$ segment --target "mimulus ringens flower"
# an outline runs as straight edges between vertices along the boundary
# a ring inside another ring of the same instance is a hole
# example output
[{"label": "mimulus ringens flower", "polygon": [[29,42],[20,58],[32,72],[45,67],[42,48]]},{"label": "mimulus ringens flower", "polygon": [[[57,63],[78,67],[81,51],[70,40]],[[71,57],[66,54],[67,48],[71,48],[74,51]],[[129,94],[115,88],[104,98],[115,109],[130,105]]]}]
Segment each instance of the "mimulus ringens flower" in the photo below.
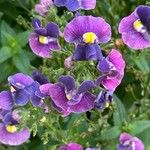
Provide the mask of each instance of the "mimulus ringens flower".
[{"label": "mimulus ringens flower", "polygon": [[85,112],[91,110],[94,106],[94,104],[95,96],[89,92],[88,91],[94,88],[95,88],[95,83],[89,80],[82,82],[78,89],[75,86],[75,82],[73,77],[71,76],[61,76],[58,81],[60,82],[54,84],[50,84],[49,89],[46,83],[45,87],[44,85],[41,87],[40,88],[41,92],[45,94],[49,94],[52,100],[58,111],[64,113],[64,115],[67,115],[72,112],[75,113],[80,113]]},{"label": "mimulus ringens flower", "polygon": [[54,0],[54,4],[59,7],[64,6],[69,10],[71,11],[75,11],[79,9],[90,10],[90,9],[94,9],[96,5],[96,0]]},{"label": "mimulus ringens flower", "polygon": [[28,128],[26,126],[24,129],[20,130],[18,128],[19,120],[17,112],[13,111],[15,112],[9,112],[3,116],[2,121],[0,124],[0,143],[10,145],[17,146],[15,145],[20,145],[27,141],[28,140],[30,136],[30,132]]},{"label": "mimulus ringens flower", "polygon": [[73,60],[100,60],[103,58],[101,50],[98,44],[101,43],[105,43],[109,41],[111,37],[111,28],[109,24],[105,22],[105,20],[104,19],[100,17],[86,16],[77,16],[79,17],[75,17],[72,21],[67,24],[64,30],[64,37],[66,41],[70,43],[74,43],[76,47],[73,56]]},{"label": "mimulus ringens flower", "polygon": [[121,21],[119,25],[119,31],[122,35],[122,38],[125,44],[132,48],[136,50],[138,49],[142,49],[150,47],[150,7],[148,6],[144,6],[140,5],[142,6],[137,7],[134,12],[130,15],[126,17],[124,17]]},{"label": "mimulus ringens flower", "polygon": [[127,133],[123,133],[120,135],[119,142],[120,140],[120,144],[118,144],[118,150],[144,150],[144,145],[142,141],[136,137],[134,137]]},{"label": "mimulus ringens flower", "polygon": [[40,0],[40,3],[35,5],[35,10],[39,15],[44,16],[47,14],[49,7],[51,7],[53,5],[53,1],[51,0]]},{"label": "mimulus ringens flower", "polygon": [[60,50],[60,46],[58,42],[59,30],[58,25],[52,22],[49,22],[46,26],[45,28],[42,28],[40,20],[36,18],[32,21],[32,25],[34,28],[34,32],[32,33],[31,34],[29,38],[29,43],[31,50],[32,48],[33,53],[34,53],[39,56],[45,58],[49,58],[52,56],[50,55],[53,50]]},{"label": "mimulus ringens flower", "polygon": [[120,52],[114,49],[112,49],[112,50],[108,55],[108,56],[101,61],[99,63],[97,67],[98,69],[102,74],[97,80],[96,83],[98,85],[102,84],[105,88],[107,90],[111,91],[115,91],[115,90],[119,84],[120,84],[123,77],[124,76],[125,62]]}]

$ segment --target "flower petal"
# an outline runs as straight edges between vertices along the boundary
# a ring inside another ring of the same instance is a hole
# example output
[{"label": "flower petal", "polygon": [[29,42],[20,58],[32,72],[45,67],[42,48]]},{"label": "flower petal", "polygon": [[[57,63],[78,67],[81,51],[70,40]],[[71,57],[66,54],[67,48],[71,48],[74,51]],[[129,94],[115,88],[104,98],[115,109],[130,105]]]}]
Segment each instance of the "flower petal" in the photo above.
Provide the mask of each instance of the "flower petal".
[{"label": "flower petal", "polygon": [[6,130],[6,127],[2,124],[0,124],[0,142],[7,145],[15,145],[13,146],[18,145],[20,145],[27,141],[29,139],[30,135],[29,129],[28,128],[24,128],[23,130],[18,132],[10,133]]},{"label": "flower petal", "polygon": [[74,43],[80,43],[84,33],[91,32],[95,33],[97,37],[99,42],[101,43],[105,43],[109,41],[111,37],[111,28],[109,24],[105,22],[105,20],[104,19],[100,17],[86,16],[79,16],[75,18],[72,21],[67,24],[64,30],[64,37],[67,42]]},{"label": "flower petal", "polygon": [[86,92],[96,87],[96,86],[93,81],[87,80],[83,82],[82,83],[78,89],[78,94],[80,94],[84,92]]},{"label": "flower petal", "polygon": [[11,92],[7,91],[4,91],[0,93],[0,109],[5,110],[9,110],[13,107],[14,103],[13,99],[12,98]]},{"label": "flower petal", "polygon": [[34,18],[32,21],[32,25],[35,29],[41,27],[41,22],[38,18]]},{"label": "flower petal", "polygon": [[69,91],[75,89],[75,82],[73,77],[68,75],[66,76],[62,76],[64,75],[60,76],[61,77],[57,80],[64,85],[68,92]]},{"label": "flower petal", "polygon": [[87,92],[85,93],[84,94],[81,99],[80,102],[74,105],[70,105],[67,110],[68,111],[76,113],[81,113],[91,110],[94,106],[94,104],[95,96]]},{"label": "flower petal", "polygon": [[103,58],[102,53],[100,47],[96,44],[87,44],[85,45],[77,45],[77,46],[73,55],[73,60],[81,60],[79,61],[86,60],[101,60]]},{"label": "flower petal", "polygon": [[75,11],[79,9],[80,7],[80,5],[78,0],[68,0],[68,2],[64,5],[66,6],[68,10],[73,11]]},{"label": "flower petal", "polygon": [[16,74],[15,74],[11,76],[8,77],[8,82],[13,86],[19,89],[22,89],[26,87],[24,86],[28,86],[31,85],[34,81],[31,77],[22,73],[18,73]]},{"label": "flower petal", "polygon": [[50,94],[49,91],[51,87],[53,84],[49,83],[41,85],[39,89],[40,89],[41,93],[43,93],[45,95],[49,95]]},{"label": "flower petal", "polygon": [[59,7],[61,6],[65,6],[65,4],[66,4],[68,0],[54,0],[54,4]]},{"label": "flower petal", "polygon": [[94,9],[96,6],[96,0],[81,0],[81,8],[87,10]]}]

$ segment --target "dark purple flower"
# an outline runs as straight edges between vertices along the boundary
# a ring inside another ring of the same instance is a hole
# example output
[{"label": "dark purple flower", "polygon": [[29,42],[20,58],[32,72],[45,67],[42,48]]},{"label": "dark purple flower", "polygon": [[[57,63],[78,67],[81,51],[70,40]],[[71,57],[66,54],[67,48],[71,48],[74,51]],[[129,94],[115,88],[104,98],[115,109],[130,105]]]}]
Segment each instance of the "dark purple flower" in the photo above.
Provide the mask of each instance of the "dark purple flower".
[{"label": "dark purple flower", "polygon": [[98,44],[101,43],[105,43],[109,41],[111,37],[111,28],[109,24],[105,22],[105,20],[104,19],[100,17],[86,16],[79,16],[75,18],[71,21],[71,22],[67,24],[64,30],[64,37],[67,42],[71,43],[75,43],[76,46],[75,51],[73,55],[73,60],[100,60],[103,58],[101,50]]},{"label": "dark purple flower", "polygon": [[105,88],[107,90],[111,91],[115,91],[116,87],[120,84],[124,75],[125,63],[124,59],[122,57],[121,53],[118,51],[114,49],[112,49],[112,50],[106,58],[105,58],[101,61],[99,63],[97,67],[98,69],[102,74],[97,80],[96,83],[97,85],[102,84]]},{"label": "dark purple flower", "polygon": [[59,148],[58,150],[83,150],[83,148],[80,144],[74,143],[71,143],[64,145]]},{"label": "dark purple flower", "polygon": [[34,28],[34,32],[32,33],[31,34],[29,38],[29,44],[32,50],[35,54],[44,58],[49,58],[52,56],[50,55],[53,50],[59,50],[60,48],[60,46],[58,42],[59,30],[58,25],[52,22],[49,22],[44,29],[41,25],[40,19],[39,21],[36,17],[36,19],[33,19],[32,24],[32,25]]},{"label": "dark purple flower", "polygon": [[44,16],[47,14],[49,7],[51,7],[53,5],[53,1],[51,0],[40,0],[40,3],[35,5],[35,10],[39,15]]},{"label": "dark purple flower", "polygon": [[103,109],[102,110],[108,107],[109,107],[109,105],[112,101],[112,99],[113,91],[101,91],[95,101],[95,107],[99,109]]},{"label": "dark purple flower", "polygon": [[17,111],[13,111],[12,113],[10,112],[4,115],[3,118],[2,122],[0,124],[0,142],[3,144],[16,146],[14,145],[20,145],[27,141],[28,140],[30,136],[30,132],[28,128],[26,126],[24,129],[20,130],[18,128],[20,118],[17,116],[19,115]]},{"label": "dark purple flower", "polygon": [[135,9],[135,10],[132,14],[128,16],[123,18],[120,23],[119,26],[119,31],[122,35],[122,38],[125,44],[126,44],[131,48],[136,49],[134,50],[141,49],[142,49],[150,47],[150,7],[148,6],[140,6]]},{"label": "dark purple flower", "polygon": [[96,0],[54,0],[54,4],[59,7],[64,6],[70,11],[75,11],[79,9],[90,10],[90,9],[94,9],[96,6]]},{"label": "dark purple flower", "polygon": [[8,77],[8,81],[10,85],[12,95],[13,99],[16,104],[21,106],[26,105],[31,99],[31,101],[34,106],[38,106],[40,105],[42,100],[44,97],[44,96],[40,91],[39,89],[40,85],[37,81],[35,81],[29,76],[22,73],[18,73],[12,76]]},{"label": "dark purple flower", "polygon": [[75,82],[73,77],[69,76],[61,76],[59,79],[59,83],[54,84],[50,84],[48,88],[48,84],[47,83],[45,88],[44,84],[40,89],[42,93],[46,94],[50,93],[49,94],[54,104],[59,112],[61,112],[65,114],[63,115],[67,115],[72,112],[75,113],[80,113],[85,112],[92,109],[94,106],[94,104],[95,96],[88,92],[90,90],[96,87],[93,81],[85,81],[80,85],[78,89],[75,88]]},{"label": "dark purple flower", "polygon": [[144,150],[144,145],[142,141],[136,137],[134,137],[127,133],[122,133],[120,136],[120,140],[119,138],[120,144],[118,144],[118,150]]}]

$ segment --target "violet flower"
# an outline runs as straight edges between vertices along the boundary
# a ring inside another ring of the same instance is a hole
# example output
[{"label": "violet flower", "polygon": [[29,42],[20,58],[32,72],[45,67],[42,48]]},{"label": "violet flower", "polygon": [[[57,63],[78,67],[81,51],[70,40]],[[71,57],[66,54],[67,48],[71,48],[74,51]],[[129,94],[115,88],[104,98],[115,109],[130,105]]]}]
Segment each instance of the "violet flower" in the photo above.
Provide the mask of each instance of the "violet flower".
[{"label": "violet flower", "polygon": [[21,106],[25,105],[31,100],[32,105],[35,106],[40,106],[41,102],[44,97],[45,96],[41,93],[40,95],[40,89],[39,91],[40,84],[36,81],[35,81],[29,76],[22,73],[18,73],[14,75],[13,75],[9,77],[8,76],[8,81],[10,85],[12,96],[15,103],[16,104]]},{"label": "violet flower", "polygon": [[128,16],[123,18],[120,23],[119,26],[119,31],[122,35],[122,38],[125,44],[126,44],[131,48],[136,49],[134,50],[141,49],[142,49],[150,47],[150,7],[148,6],[144,6],[140,5],[142,6],[137,7],[133,13],[130,13],[132,14]]},{"label": "violet flower", "polygon": [[83,148],[80,144],[74,143],[71,143],[64,145],[59,148],[58,150],[83,150]]},{"label": "violet flower", "polygon": [[142,141],[136,137],[134,137],[127,133],[122,133],[120,136],[120,140],[119,138],[120,144],[118,144],[118,150],[144,150],[144,145]]},{"label": "violet flower", "polygon": [[94,104],[95,96],[89,92],[88,91],[94,88],[95,88],[95,86],[94,82],[88,80],[83,82],[82,83],[79,87],[78,90],[75,86],[75,82],[73,77],[71,76],[61,76],[58,81],[60,82],[54,84],[50,84],[42,85],[40,88],[41,92],[44,94],[49,94],[53,102],[55,107],[58,111],[63,113],[65,117],[66,116],[69,115],[71,112],[76,113],[80,113],[85,112],[91,110],[94,106]]},{"label": "violet flower", "polygon": [[34,53],[39,56],[45,58],[50,58],[51,56],[51,52],[54,50],[60,50],[60,46],[58,42],[59,30],[58,25],[52,22],[49,22],[44,29],[41,25],[41,24],[40,20],[36,18],[37,19],[33,19],[32,24],[32,25],[34,28],[34,32],[32,33],[31,34],[29,38],[29,44],[33,52]]},{"label": "violet flower", "polygon": [[47,14],[49,8],[53,5],[53,1],[51,0],[40,0],[39,4],[36,4],[35,6],[35,10],[39,15],[44,16]]},{"label": "violet flower", "polygon": [[[18,117],[18,113],[14,111],[12,113],[10,112],[4,115],[2,119],[2,122],[0,124],[0,143],[4,144],[9,145],[15,146],[20,145],[27,141],[28,140],[30,136],[30,132],[28,128],[26,126],[24,129],[20,130],[18,129],[19,121],[20,118]],[[5,97],[4,98],[5,100]]]},{"label": "violet flower", "polygon": [[111,37],[111,28],[109,24],[105,22],[105,20],[104,19],[100,17],[86,16],[79,16],[75,18],[71,21],[71,22],[67,24],[64,30],[64,37],[66,41],[70,43],[74,43],[76,46],[75,51],[73,55],[73,60],[100,60],[103,58],[101,50],[98,44],[101,43],[105,43],[109,41]]},{"label": "violet flower", "polygon": [[54,0],[54,4],[59,7],[64,6],[70,11],[75,11],[79,9],[90,10],[90,9],[94,9],[96,6],[96,0]]},{"label": "violet flower", "polygon": [[124,75],[125,63],[125,62],[120,52],[114,49],[112,49],[112,50],[108,55],[108,56],[101,61],[99,63],[97,67],[98,69],[102,74],[97,80],[96,83],[98,85],[102,84],[105,88],[107,90],[111,91],[115,91],[115,90],[117,87],[121,82]]},{"label": "violet flower", "polygon": [[112,99],[113,91],[108,91],[104,90],[106,91],[101,91],[97,97],[95,101],[95,107],[99,109],[103,109],[102,110],[108,107],[109,107],[109,105],[112,101]]}]

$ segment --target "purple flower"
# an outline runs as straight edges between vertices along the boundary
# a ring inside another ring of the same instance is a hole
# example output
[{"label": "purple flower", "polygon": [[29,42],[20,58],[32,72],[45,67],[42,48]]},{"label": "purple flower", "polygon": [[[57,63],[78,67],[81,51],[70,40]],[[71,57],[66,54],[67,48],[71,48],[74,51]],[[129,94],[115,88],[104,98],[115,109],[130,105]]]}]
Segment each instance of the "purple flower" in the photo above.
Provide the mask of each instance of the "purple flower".
[{"label": "purple flower", "polygon": [[67,144],[63,146],[62,146],[57,150],[83,150],[83,148],[80,144],[74,143],[70,143],[68,144]]},{"label": "purple flower", "polygon": [[42,100],[44,97],[44,96],[40,91],[39,89],[40,85],[37,81],[35,81],[29,76],[22,73],[18,73],[12,76],[8,77],[8,81],[10,85],[12,96],[13,99],[16,104],[21,106],[26,105],[31,99],[31,101],[34,106],[38,106],[40,105]]},{"label": "purple flower", "polygon": [[70,11],[75,11],[79,9],[90,10],[90,9],[94,9],[96,6],[96,0],[54,0],[54,4],[59,7],[64,6]]},{"label": "purple flower", "polygon": [[134,137],[127,133],[122,133],[120,136],[120,140],[119,138],[120,144],[118,144],[118,150],[144,150],[144,145],[142,141],[136,137]]},{"label": "purple flower", "polygon": [[96,83],[97,85],[102,84],[105,88],[107,90],[111,91],[115,91],[116,87],[120,84],[122,79],[124,75],[125,62],[120,52],[114,49],[112,49],[112,50],[106,58],[105,58],[101,61],[99,63],[97,67],[98,69],[102,74],[97,80]]},{"label": "purple flower", "polygon": [[131,48],[136,49],[134,50],[141,49],[142,49],[150,47],[150,7],[148,6],[140,6],[135,9],[135,10],[132,14],[128,16],[123,18],[120,23],[119,26],[119,31],[122,35],[122,38],[125,44],[126,44]]},{"label": "purple flower", "polygon": [[32,25],[34,28],[34,32],[32,33],[31,34],[29,38],[29,44],[33,52],[34,53],[39,56],[45,58],[49,58],[51,57],[50,53],[51,55],[52,50],[59,50],[60,48],[60,46],[58,42],[59,30],[58,25],[52,22],[49,22],[46,26],[45,28],[42,28],[40,20],[38,20],[37,18],[32,21]]},{"label": "purple flower", "polygon": [[113,91],[101,91],[95,101],[95,107],[99,109],[103,109],[102,110],[108,107],[109,107],[109,105],[112,101],[112,97]]},{"label": "purple flower", "polygon": [[79,16],[75,18],[71,21],[71,22],[67,24],[64,30],[64,37],[67,42],[71,43],[75,43],[76,46],[75,51],[73,55],[73,60],[100,60],[103,58],[101,50],[98,44],[101,43],[105,43],[109,41],[111,37],[111,28],[109,24],[105,22],[105,20],[104,19],[100,17],[86,16]]},{"label": "purple flower", "polygon": [[75,82],[73,77],[69,76],[61,76],[58,81],[59,81],[58,83],[54,84],[50,84],[42,85],[42,87],[40,87],[41,92],[44,94],[49,94],[54,104],[54,106],[58,111],[63,113],[64,115],[65,116],[71,113],[71,112],[76,113],[80,113],[85,112],[91,110],[94,106],[94,104],[95,96],[88,92],[90,90],[93,88],[95,88],[95,86],[94,82],[88,80],[83,82],[82,83],[79,87],[78,90],[75,86]]},{"label": "purple flower", "polygon": [[51,7],[53,5],[53,1],[51,0],[40,0],[40,3],[35,5],[35,10],[39,15],[44,16],[47,14],[49,7]]},{"label": "purple flower", "polygon": [[24,129],[20,130],[18,129],[19,121],[20,118],[18,116],[18,112],[16,111],[17,112],[13,111],[15,112],[10,112],[4,115],[3,118],[2,122],[0,124],[0,141],[2,144],[11,145],[20,145],[27,141],[28,140],[30,136],[30,132],[28,128],[26,126]]}]

